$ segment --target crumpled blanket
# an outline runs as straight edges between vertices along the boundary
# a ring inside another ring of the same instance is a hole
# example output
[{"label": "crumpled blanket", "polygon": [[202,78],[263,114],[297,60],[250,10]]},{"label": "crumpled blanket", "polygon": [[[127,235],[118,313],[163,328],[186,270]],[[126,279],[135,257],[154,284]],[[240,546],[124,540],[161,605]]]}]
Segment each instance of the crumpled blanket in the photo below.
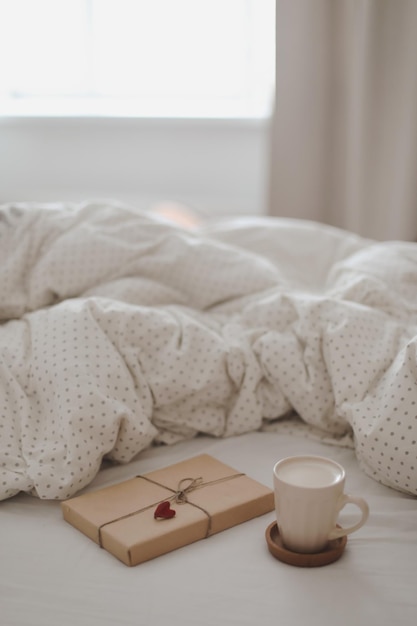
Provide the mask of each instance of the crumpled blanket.
[{"label": "crumpled blanket", "polygon": [[153,443],[172,443],[204,433],[220,438],[270,427],[294,413],[301,422],[332,440],[351,439],[363,471],[383,484],[417,496],[417,243],[368,241],[349,233],[315,223],[277,218],[246,218],[214,221],[191,231],[150,214],[115,202],[93,202],[81,204],[8,204],[0,208],[0,500],[24,491],[45,499],[65,499],[90,483],[106,458],[124,464]]}]

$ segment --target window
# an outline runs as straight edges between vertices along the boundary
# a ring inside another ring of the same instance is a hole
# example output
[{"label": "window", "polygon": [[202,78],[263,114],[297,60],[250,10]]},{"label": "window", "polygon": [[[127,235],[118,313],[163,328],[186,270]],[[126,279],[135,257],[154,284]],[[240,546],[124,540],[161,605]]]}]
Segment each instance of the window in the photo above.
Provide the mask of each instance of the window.
[{"label": "window", "polygon": [[118,116],[262,118],[269,114],[272,103],[274,75],[275,0],[0,0],[0,115],[114,115]]}]

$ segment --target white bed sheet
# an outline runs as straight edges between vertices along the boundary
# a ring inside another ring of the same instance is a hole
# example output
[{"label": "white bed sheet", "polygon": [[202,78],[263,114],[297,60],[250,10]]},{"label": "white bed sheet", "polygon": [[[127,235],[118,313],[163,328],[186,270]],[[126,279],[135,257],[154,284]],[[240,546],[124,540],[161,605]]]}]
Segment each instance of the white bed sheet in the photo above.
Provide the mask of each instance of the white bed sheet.
[{"label": "white bed sheet", "polygon": [[[371,508],[367,524],[349,538],[343,557],[334,564],[314,569],[297,568],[278,562],[268,551],[264,536],[265,529],[275,516],[271,513],[130,569],[62,520],[60,502],[39,500],[23,493],[2,503],[0,511],[0,623],[4,626],[114,626],[155,624],[159,626],[258,625],[313,626],[347,625],[410,626],[417,623],[417,500],[412,497],[379,484],[360,469],[353,449],[329,445],[303,437],[280,433],[252,433],[219,440],[205,436],[171,446],[148,449],[129,465],[102,469],[85,491],[124,480],[131,476],[165,466],[202,452],[207,452],[272,487],[272,466],[282,456],[303,453],[323,454],[343,464],[347,471],[347,491],[366,497]],[[353,519],[354,511],[347,508],[340,519],[347,524]]]}]

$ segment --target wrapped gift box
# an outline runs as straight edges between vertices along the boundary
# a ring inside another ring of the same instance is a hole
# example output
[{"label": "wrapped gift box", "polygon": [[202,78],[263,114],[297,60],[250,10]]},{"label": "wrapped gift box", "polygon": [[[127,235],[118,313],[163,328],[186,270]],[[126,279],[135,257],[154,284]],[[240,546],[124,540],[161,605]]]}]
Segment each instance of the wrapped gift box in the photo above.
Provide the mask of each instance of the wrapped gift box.
[{"label": "wrapped gift box", "polygon": [[64,519],[130,567],[191,543],[273,510],[274,498],[272,490],[248,476],[208,455],[203,454],[159,470],[148,473],[109,487],[77,496],[61,503]]}]

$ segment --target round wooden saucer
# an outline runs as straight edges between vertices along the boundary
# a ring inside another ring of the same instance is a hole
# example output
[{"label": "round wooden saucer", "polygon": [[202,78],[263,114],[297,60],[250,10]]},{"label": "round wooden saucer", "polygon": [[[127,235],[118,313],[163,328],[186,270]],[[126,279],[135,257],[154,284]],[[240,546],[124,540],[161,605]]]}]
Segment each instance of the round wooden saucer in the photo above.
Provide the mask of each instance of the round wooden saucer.
[{"label": "round wooden saucer", "polygon": [[282,542],[276,522],[272,522],[267,528],[265,532],[265,536],[270,553],[276,558],[285,563],[300,567],[317,567],[326,565],[334,562],[340,558],[345,548],[347,541],[346,536],[330,541],[324,550],[318,553],[306,554],[293,552],[285,548]]}]

